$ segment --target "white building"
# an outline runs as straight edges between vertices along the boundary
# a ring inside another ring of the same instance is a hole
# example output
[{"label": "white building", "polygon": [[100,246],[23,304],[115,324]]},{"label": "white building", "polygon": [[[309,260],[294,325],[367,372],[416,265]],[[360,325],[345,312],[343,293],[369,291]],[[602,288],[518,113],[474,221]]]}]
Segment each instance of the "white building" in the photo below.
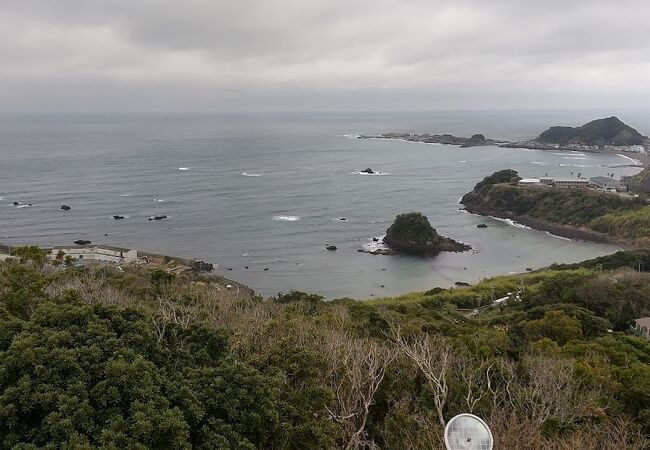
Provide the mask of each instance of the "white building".
[{"label": "white building", "polygon": [[51,259],[57,259],[59,252],[63,252],[63,258],[69,256],[76,260],[83,260],[98,261],[112,263],[128,263],[138,261],[138,254],[136,249],[128,249],[103,245],[87,245],[85,246],[61,246],[53,247],[48,257]]},{"label": "white building", "polygon": [[608,177],[599,176],[590,178],[590,181],[593,186],[600,189],[613,192],[625,190],[625,185],[621,181]]},{"label": "white building", "polygon": [[538,186],[542,183],[541,182],[539,178],[523,178],[518,181],[518,184],[524,186]]},{"label": "white building", "polygon": [[555,179],[553,185],[559,187],[584,187],[588,188],[591,184],[589,180],[585,179]]},{"label": "white building", "polygon": [[635,332],[640,336],[646,339],[650,340],[650,317],[640,318],[635,320]]}]

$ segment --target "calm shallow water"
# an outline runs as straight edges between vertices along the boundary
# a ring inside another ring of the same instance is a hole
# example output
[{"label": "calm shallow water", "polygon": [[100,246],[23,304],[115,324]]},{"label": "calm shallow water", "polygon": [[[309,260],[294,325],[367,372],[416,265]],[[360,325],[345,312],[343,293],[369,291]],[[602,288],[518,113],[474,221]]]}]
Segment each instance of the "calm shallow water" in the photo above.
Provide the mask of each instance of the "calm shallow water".
[{"label": "calm shallow water", "polygon": [[[358,140],[345,135],[391,131],[446,132],[467,136],[479,131],[492,138],[525,139],[556,123],[577,124],[605,114],[591,112],[551,113],[407,113],[199,115],[0,116],[0,243],[64,244],[81,239],[218,262],[219,272],[246,283],[265,295],[295,289],[318,292],[330,298],[346,296],[364,298],[453,285],[455,281],[476,281],[482,277],[540,267],[555,262],[577,261],[613,252],[615,247],[567,240],[486,218],[473,216],[459,209],[459,198],[485,176],[501,168],[515,168],[522,175],[591,176],[614,172],[617,176],[636,173],[638,169],[602,167],[627,162],[622,156],[532,151],[491,147],[469,148],[378,140]],[[374,236],[381,236],[397,213],[422,210],[441,234],[472,244],[476,252],[444,254],[428,259],[398,256],[375,256],[356,252]],[[630,112],[619,117],[647,134],[648,114]],[[386,173],[382,176],[357,175],[352,172],[369,167]],[[147,221],[148,216],[165,213],[170,218],[159,222]],[[32,203],[32,208],[15,208],[11,202]],[[325,244],[338,245],[338,252],[325,251]],[[113,221],[113,213],[128,216],[124,221]],[[60,204],[71,205],[72,211],[59,211]],[[489,224],[487,230],[475,228],[481,222]]]}]

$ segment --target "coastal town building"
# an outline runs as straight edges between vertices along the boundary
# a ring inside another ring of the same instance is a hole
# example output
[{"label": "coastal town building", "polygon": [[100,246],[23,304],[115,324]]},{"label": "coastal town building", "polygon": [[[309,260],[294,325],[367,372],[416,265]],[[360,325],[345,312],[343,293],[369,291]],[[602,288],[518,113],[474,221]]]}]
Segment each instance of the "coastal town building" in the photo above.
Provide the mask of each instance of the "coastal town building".
[{"label": "coastal town building", "polygon": [[593,187],[604,190],[609,191],[615,192],[627,190],[623,182],[614,179],[610,177],[599,176],[597,177],[593,177],[589,180]]},{"label": "coastal town building", "polygon": [[590,187],[590,181],[586,179],[555,179],[553,185],[557,187]]},{"label": "coastal town building", "polygon": [[635,320],[635,326],[634,330],[636,334],[650,341],[650,317],[644,317]]},{"label": "coastal town building", "polygon": [[541,184],[541,180],[538,178],[526,178],[519,180],[518,184],[524,186],[538,186]]},{"label": "coastal town building", "polygon": [[544,178],[527,178],[519,180],[518,184],[524,186],[545,186],[568,187],[583,187],[587,188],[591,187],[590,180],[584,179],[557,179],[546,177]]},{"label": "coastal town building", "polygon": [[138,254],[137,250],[103,245],[87,245],[85,246],[57,246],[52,248],[48,257],[52,259],[69,256],[76,260],[83,260],[104,262],[111,263],[128,263],[138,261]]}]

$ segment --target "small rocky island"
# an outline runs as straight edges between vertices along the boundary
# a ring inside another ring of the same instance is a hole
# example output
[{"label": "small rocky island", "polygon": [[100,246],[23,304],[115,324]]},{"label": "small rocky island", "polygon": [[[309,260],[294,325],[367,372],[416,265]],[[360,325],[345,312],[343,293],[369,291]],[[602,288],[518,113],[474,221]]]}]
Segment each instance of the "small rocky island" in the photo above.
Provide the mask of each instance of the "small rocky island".
[{"label": "small rocky island", "polygon": [[482,134],[475,134],[470,137],[460,137],[449,134],[428,134],[392,133],[385,133],[380,135],[362,135],[357,138],[362,139],[391,139],[404,140],[412,142],[418,142],[439,144],[456,145],[463,147],[498,145],[505,141],[499,141],[492,139],[488,139]]},{"label": "small rocky island", "polygon": [[540,150],[560,150],[599,151],[610,150],[643,153],[650,150],[650,138],[642,135],[635,129],[621,121],[618,117],[613,116],[607,118],[597,119],[578,127],[562,126],[553,126],[543,132],[536,138],[532,140],[506,143],[503,147],[542,149]]},{"label": "small rocky island", "polygon": [[383,242],[389,249],[378,250],[370,253],[383,254],[393,254],[397,253],[404,254],[422,256],[434,256],[443,251],[460,252],[471,250],[470,246],[440,235],[436,231],[431,225],[427,217],[420,212],[412,212],[403,214],[397,216],[393,223],[387,230]]}]

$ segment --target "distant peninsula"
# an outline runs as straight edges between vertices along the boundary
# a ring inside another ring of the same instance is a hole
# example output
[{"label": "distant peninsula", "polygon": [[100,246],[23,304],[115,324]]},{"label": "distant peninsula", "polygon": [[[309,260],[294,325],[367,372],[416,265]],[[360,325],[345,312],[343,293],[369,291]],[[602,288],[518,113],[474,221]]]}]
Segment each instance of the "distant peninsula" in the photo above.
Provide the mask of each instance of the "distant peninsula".
[{"label": "distant peninsula", "polygon": [[360,139],[390,139],[403,140],[411,142],[419,142],[433,144],[437,144],[456,145],[462,147],[487,146],[493,146],[507,142],[487,138],[482,134],[477,133],[469,137],[460,137],[449,134],[432,134],[388,133],[377,135],[362,135],[357,137]]},{"label": "distant peninsula", "polygon": [[510,141],[487,138],[482,134],[478,133],[468,137],[461,137],[448,134],[414,134],[403,132],[392,132],[375,135],[359,135],[357,139],[390,139],[435,144],[455,145],[463,148],[481,146],[496,146],[512,148],[524,148],[544,150],[559,150],[596,152],[603,151],[629,152],[647,155],[650,150],[650,138],[642,134],[613,115],[612,117],[597,119],[578,127],[564,126],[552,126],[533,139],[520,141]]},{"label": "distant peninsula", "polygon": [[543,132],[535,139],[501,144],[503,147],[524,148],[547,150],[596,151],[605,151],[610,150],[631,152],[645,154],[650,150],[650,138],[641,134],[637,130],[626,124],[616,117],[597,119],[578,127],[562,126],[553,126]]}]

